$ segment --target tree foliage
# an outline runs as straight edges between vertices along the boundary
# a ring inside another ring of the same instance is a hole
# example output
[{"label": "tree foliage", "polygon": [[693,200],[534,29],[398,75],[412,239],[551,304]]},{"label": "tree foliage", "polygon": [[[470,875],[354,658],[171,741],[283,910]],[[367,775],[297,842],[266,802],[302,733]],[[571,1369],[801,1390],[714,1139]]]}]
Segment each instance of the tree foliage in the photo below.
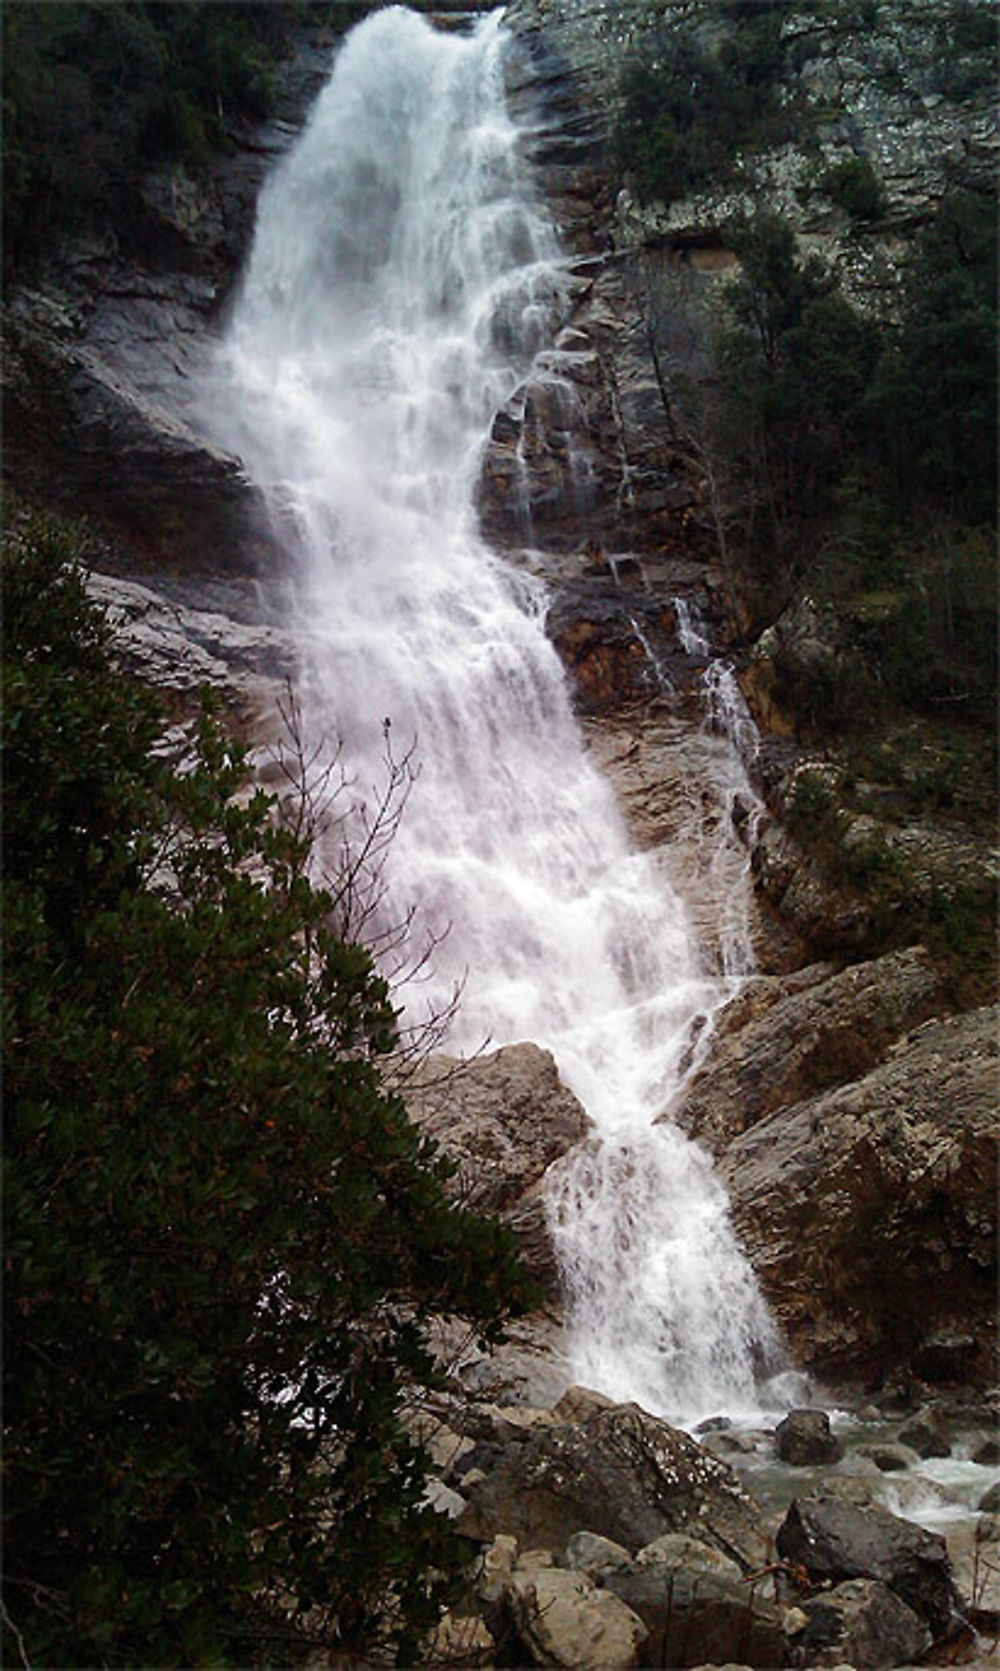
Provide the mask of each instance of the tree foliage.
[{"label": "tree foliage", "polygon": [[[744,598],[761,617],[772,618],[803,589],[837,601],[871,593],[858,615],[877,687],[891,700],[989,719],[996,675],[995,541],[997,405],[995,196],[966,189],[947,195],[904,266],[896,316],[877,320],[849,303],[829,269],[799,255],[792,228],[765,210],[729,231],[741,267],[722,293],[710,358],[671,353],[680,335],[676,317],[693,304],[681,291],[643,301],[673,435],[690,448],[702,477],[725,563],[738,566]],[[828,690],[796,691],[795,711],[844,718]]]},{"label": "tree foliage", "polygon": [[729,471],[737,478],[747,538],[760,573],[782,570],[808,530],[830,514],[856,453],[860,411],[879,352],[875,328],[847,304],[832,278],[816,260],[799,261],[791,228],[777,217],[764,213],[734,231],[732,242],[742,267],[727,296],[727,319],[718,341],[719,391],[714,417],[714,443],[724,451]]},{"label": "tree foliage", "polygon": [[462,1550],[423,1501],[425,1458],[400,1425],[405,1391],[436,1379],[420,1326],[428,1311],[464,1315],[484,1340],[496,1339],[504,1316],[531,1298],[507,1233],[447,1202],[448,1167],[415,1129],[381,1069],[396,1040],[396,1014],[368,952],[330,929],[330,892],[310,881],[308,843],[277,820],[269,797],[249,791],[242,759],[206,718],[193,765],[180,773],[156,754],[161,719],[151,695],[112,672],[107,627],[88,605],[66,530],[31,515],[16,517],[4,549],[6,1281],[4,1294],[5,1662],[71,1666],[286,1662],[304,1641],[356,1647],[383,1635],[406,1661],[447,1591]]},{"label": "tree foliage", "polygon": [[[8,272],[49,245],[56,230],[88,230],[109,216],[120,231],[128,231],[138,182],[144,172],[174,160],[200,167],[213,149],[227,144],[231,123],[266,115],[272,105],[274,64],[288,49],[294,29],[318,9],[307,0],[210,0],[46,0],[8,0],[3,13],[3,66],[5,263]],[[324,8],[338,27],[347,27],[368,7],[347,0]]]},{"label": "tree foliage", "polygon": [[739,152],[782,136],[782,117],[777,96],[781,59],[781,10],[763,0],[737,0],[714,20],[723,25],[721,38],[707,35],[694,24],[677,27],[670,18],[653,21],[640,35],[624,65],[620,83],[616,141],[620,166],[629,174],[640,198],[668,203],[692,190],[723,181],[732,176]]},{"label": "tree foliage", "polygon": [[869,430],[878,437],[878,461],[887,491],[897,507],[930,507],[972,524],[990,523],[996,514],[997,456],[996,298],[997,291],[996,197],[994,192],[963,189],[948,195],[917,245],[906,275],[899,327],[888,335],[871,393]]}]

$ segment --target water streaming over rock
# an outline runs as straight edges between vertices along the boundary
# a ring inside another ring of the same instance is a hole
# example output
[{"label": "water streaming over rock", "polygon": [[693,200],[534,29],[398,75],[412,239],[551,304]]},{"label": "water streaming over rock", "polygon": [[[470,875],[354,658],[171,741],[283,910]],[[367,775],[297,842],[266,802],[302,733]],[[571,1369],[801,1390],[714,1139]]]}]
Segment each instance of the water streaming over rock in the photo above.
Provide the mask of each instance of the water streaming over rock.
[{"label": "water streaming over rock", "polygon": [[440,33],[399,7],[369,17],[345,43],[307,130],[263,192],[251,265],[205,402],[215,429],[279,506],[298,580],[307,663],[301,698],[310,735],[339,734],[360,794],[377,781],[387,719],[400,750],[414,741],[421,768],[388,860],[391,910],[401,918],[412,904],[443,941],[429,982],[399,994],[409,1011],[444,1004],[455,980],[465,978],[464,1002],[447,1044],[455,1050],[530,1038],[549,1048],[595,1122],[595,1140],[555,1172],[550,1211],[569,1291],[571,1353],[578,1379],[660,1411],[686,1415],[753,1402],[755,1368],[775,1351],[771,1324],[728,1224],[726,1199],[703,1154],[668,1126],[651,1124],[673,1097],[722,992],[701,966],[686,912],[660,859],[631,851],[612,792],[585,755],[557,659],[543,633],[544,597],[535,583],[510,571],[479,537],[472,505],[477,469],[491,418],[516,387],[567,311],[568,281],[554,233],[524,179],[503,92],[504,31],[495,14],[468,36]]}]

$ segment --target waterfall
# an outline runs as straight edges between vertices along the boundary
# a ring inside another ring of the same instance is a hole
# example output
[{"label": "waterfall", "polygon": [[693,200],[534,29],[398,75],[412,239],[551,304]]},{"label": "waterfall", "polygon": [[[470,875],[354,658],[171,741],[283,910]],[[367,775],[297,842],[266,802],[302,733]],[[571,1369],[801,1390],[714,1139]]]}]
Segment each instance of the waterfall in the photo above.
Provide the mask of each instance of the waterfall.
[{"label": "waterfall", "polygon": [[543,632],[545,597],[538,584],[511,571],[478,535],[473,491],[491,419],[551,340],[567,312],[570,283],[556,238],[523,173],[503,87],[504,32],[498,13],[481,20],[471,35],[437,33],[418,16],[394,6],[370,16],[345,41],[306,131],[263,190],[250,266],[203,403],[214,432],[270,496],[295,568],[306,665],[300,698],[310,741],[338,735],[359,808],[378,775],[386,728],[401,750],[413,746],[420,769],[387,861],[388,910],[402,921],[412,907],[440,942],[423,980],[396,993],[410,1017],[445,1006],[456,981],[465,996],[446,1043],[455,1051],[530,1039],[548,1048],[594,1122],[594,1139],[553,1174],[550,1217],[567,1284],[569,1349],[577,1379],[676,1417],[753,1404],[756,1367],[775,1350],[770,1321],[728,1223],[726,1198],[703,1153],[668,1126],[652,1124],[674,1097],[723,989],[701,966],[690,923],[661,857],[632,852],[613,793],[586,756],[557,659]]}]

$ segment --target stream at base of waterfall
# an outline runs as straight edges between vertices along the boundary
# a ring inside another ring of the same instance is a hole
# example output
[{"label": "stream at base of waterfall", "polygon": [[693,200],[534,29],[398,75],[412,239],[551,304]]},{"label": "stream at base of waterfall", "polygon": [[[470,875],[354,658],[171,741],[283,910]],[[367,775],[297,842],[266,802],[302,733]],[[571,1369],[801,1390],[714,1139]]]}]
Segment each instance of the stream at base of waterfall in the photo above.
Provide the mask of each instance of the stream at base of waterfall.
[{"label": "stream at base of waterfall", "polygon": [[[703,1052],[716,1008],[748,968],[744,867],[736,865],[726,901],[729,975],[708,970],[671,874],[670,854],[632,851],[614,795],[585,752],[558,660],[544,633],[545,589],[490,550],[478,532],[473,493],[488,427],[569,312],[568,264],[518,157],[518,134],[504,101],[505,33],[498,13],[480,20],[471,34],[437,33],[422,19],[396,6],[370,16],[346,39],[305,132],[263,189],[249,270],[200,401],[211,430],[266,492],[296,580],[305,669],[298,695],[308,749],[340,748],[360,831],[379,792],[386,739],[419,768],[386,860],[384,922],[404,922],[412,907],[435,947],[419,978],[396,991],[408,1024],[446,1009],[457,984],[463,996],[445,1044],[454,1052],[530,1039],[548,1048],[594,1123],[593,1137],[551,1171],[549,1215],[567,1292],[567,1353],[578,1381],[677,1420],[759,1409],[783,1356],[766,1308],[729,1225],[727,1199],[704,1154],[660,1117]],[[732,737],[725,768],[747,780]]]}]

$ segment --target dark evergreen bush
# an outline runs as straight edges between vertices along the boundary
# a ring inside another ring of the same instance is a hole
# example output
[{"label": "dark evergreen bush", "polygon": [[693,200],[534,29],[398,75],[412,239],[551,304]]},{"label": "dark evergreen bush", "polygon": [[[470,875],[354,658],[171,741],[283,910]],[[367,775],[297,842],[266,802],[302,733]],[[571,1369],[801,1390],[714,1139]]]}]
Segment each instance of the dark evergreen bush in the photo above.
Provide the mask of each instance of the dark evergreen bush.
[{"label": "dark evergreen bush", "polygon": [[781,65],[780,10],[753,0],[739,0],[711,19],[724,30],[720,39],[708,39],[695,23],[670,26],[660,19],[641,33],[622,74],[616,139],[620,167],[630,175],[641,198],[668,203],[690,192],[731,178],[740,150],[758,148],[782,136],[784,129],[776,92]]},{"label": "dark evergreen bush", "polygon": [[88,230],[108,218],[127,236],[136,186],[144,171],[177,160],[199,167],[214,149],[227,144],[232,123],[266,115],[271,105],[273,65],[288,50],[295,28],[319,10],[338,28],[346,28],[371,7],[348,0],[318,8],[309,0],[168,0],[47,0],[9,0],[3,10],[4,256],[7,275],[50,245],[57,232]]},{"label": "dark evergreen bush", "polygon": [[869,159],[854,155],[837,164],[825,173],[821,182],[822,187],[833,201],[847,212],[853,220],[868,221],[877,219],[885,212],[886,200],[884,189]]},{"label": "dark evergreen bush", "polygon": [[458,1313],[486,1341],[529,1295],[507,1233],[448,1204],[443,1188],[450,1170],[418,1134],[381,1070],[397,1036],[391,997],[366,951],[330,928],[330,894],[309,881],[307,845],[277,823],[268,797],[248,794],[242,758],[206,719],[193,769],[179,774],[155,756],[161,718],[150,695],[112,672],[105,627],[87,604],[66,533],[44,519],[17,517],[4,543],[5,954],[4,1663],[69,1666],[287,1663],[311,1644],[355,1649],[379,1639],[410,1664],[419,1635],[436,1617],[464,1551],[423,1500],[425,1458],[399,1423],[404,1392],[436,1378],[420,1328],[427,1312]]}]

